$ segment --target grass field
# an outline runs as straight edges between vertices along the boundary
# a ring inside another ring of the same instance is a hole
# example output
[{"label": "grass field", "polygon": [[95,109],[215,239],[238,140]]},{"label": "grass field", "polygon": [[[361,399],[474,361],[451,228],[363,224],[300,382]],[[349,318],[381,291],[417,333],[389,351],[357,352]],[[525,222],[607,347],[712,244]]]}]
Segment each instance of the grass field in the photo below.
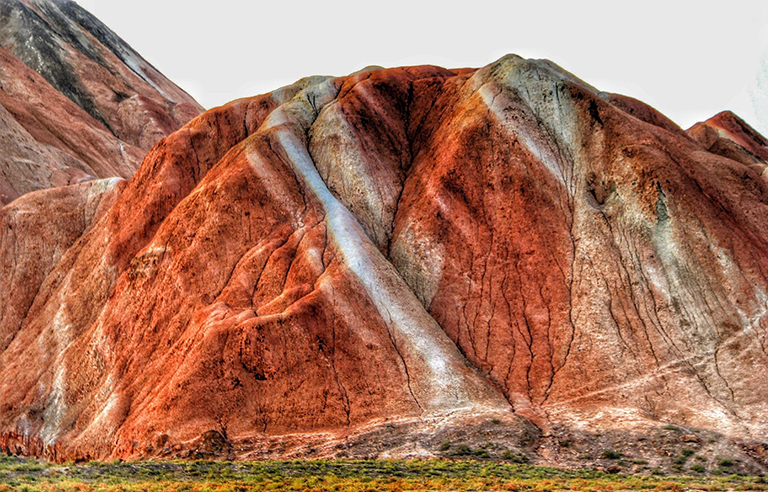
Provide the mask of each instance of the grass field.
[{"label": "grass field", "polygon": [[466,460],[367,460],[363,461],[341,460],[337,461],[317,460],[293,461],[235,462],[192,461],[188,462],[91,462],[84,464],[52,464],[13,457],[0,456],[0,492],[9,491],[200,491],[240,492],[245,491],[294,491],[299,492],[322,491],[443,491],[530,490],[543,491],[566,490],[582,491],[663,490],[679,491],[686,490],[768,490],[768,479],[764,477],[727,476],[713,477],[660,476],[638,476],[614,474],[588,470],[567,470],[526,465]]}]

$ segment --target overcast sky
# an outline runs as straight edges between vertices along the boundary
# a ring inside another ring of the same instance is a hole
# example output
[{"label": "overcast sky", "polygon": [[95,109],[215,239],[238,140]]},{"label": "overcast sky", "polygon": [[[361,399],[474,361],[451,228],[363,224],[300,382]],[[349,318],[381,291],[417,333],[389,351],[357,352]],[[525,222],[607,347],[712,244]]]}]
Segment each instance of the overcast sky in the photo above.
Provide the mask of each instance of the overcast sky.
[{"label": "overcast sky", "polygon": [[396,66],[420,64],[434,64],[449,67],[481,67],[508,52],[535,58],[548,58],[602,90],[627,94],[649,103],[685,128],[722,110],[731,109],[768,136],[768,1],[625,1],[507,2],[411,0],[407,2],[362,1],[148,0],[76,0],[98,17],[163,73],[183,88],[208,109],[236,98],[267,92],[312,74],[344,75],[369,65]]}]

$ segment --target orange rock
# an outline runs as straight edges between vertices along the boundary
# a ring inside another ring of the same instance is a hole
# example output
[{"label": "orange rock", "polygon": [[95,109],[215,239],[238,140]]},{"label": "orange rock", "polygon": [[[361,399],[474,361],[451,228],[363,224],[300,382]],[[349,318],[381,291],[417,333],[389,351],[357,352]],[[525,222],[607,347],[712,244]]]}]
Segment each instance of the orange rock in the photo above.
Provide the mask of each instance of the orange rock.
[{"label": "orange rock", "polygon": [[[573,432],[638,432],[666,421],[714,430],[736,438],[764,435],[768,425],[761,416],[766,394],[768,185],[753,167],[708,151],[657,112],[635,100],[603,94],[550,62],[507,56],[483,69],[454,71],[434,67],[372,68],[345,78],[310,77],[266,95],[238,100],[205,113],[158,143],[131,180],[100,192],[98,211],[75,223],[78,211],[89,210],[85,184],[72,193],[52,190],[27,197],[1,210],[0,229],[1,276],[19,287],[0,289],[0,306],[11,306],[0,318],[4,347],[0,360],[0,447],[18,452],[68,458],[329,456],[333,455],[430,456],[447,433],[529,445],[556,428]],[[42,217],[48,220],[44,234],[31,234]]]},{"label": "orange rock", "polygon": [[693,434],[684,434],[679,437],[680,442],[695,443],[700,443],[702,442],[701,438]]}]

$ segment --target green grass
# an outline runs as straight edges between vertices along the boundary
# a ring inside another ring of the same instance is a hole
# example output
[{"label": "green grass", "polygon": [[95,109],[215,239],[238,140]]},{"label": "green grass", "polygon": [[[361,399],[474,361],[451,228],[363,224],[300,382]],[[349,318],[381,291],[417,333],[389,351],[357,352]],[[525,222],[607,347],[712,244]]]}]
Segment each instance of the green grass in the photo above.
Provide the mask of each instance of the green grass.
[{"label": "green grass", "polygon": [[716,477],[688,476],[634,476],[616,475],[590,470],[569,470],[501,462],[465,460],[318,460],[243,462],[178,461],[168,462],[91,462],[80,465],[58,465],[13,458],[0,460],[0,492],[18,491],[39,492],[136,492],[140,491],[155,492],[231,492],[264,491],[317,492],[429,491],[434,490],[468,491],[493,490],[547,491],[562,490],[585,491],[634,490],[677,491],[692,489],[713,491],[728,490],[768,490],[768,481],[761,477],[723,476]]}]

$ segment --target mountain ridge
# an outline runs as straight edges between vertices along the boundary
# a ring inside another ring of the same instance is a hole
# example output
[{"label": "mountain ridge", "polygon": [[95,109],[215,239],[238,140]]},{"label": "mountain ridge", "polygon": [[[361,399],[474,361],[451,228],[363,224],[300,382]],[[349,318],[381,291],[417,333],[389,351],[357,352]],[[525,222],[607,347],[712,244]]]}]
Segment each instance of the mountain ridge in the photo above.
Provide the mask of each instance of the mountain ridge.
[{"label": "mountain ridge", "polygon": [[130,177],[140,164],[145,152],[159,140],[202,112],[202,108],[187,94],[163,76],[109,29],[71,0],[10,0],[0,4],[0,54],[2,61],[0,100],[4,107],[2,129],[7,146],[0,161],[0,203],[6,203],[26,192],[99,178]]},{"label": "mountain ridge", "polygon": [[[768,203],[768,182],[758,161],[749,164],[714,153],[650,107],[628,97],[602,93],[551,63],[509,55],[481,69],[454,71],[428,66],[370,70],[340,78],[310,77],[266,95],[241,99],[207,112],[155,145],[132,180],[92,190],[84,185],[40,192],[13,202],[51,216],[60,193],[81,204],[83,193],[103,197],[93,219],[63,239],[68,248],[60,257],[29,258],[25,265],[4,261],[10,279],[47,271],[0,292],[0,332],[6,341],[0,359],[0,395],[3,449],[60,459],[166,457],[435,456],[443,440],[459,439],[517,449],[549,464],[574,464],[589,439],[618,448],[647,435],[660,440],[670,423],[715,436],[727,450],[755,444],[764,435],[766,304],[765,208]],[[19,239],[0,226],[0,257],[14,257]],[[6,206],[0,213],[0,225],[36,219]],[[22,237],[47,252],[52,239]],[[630,451],[646,457],[654,453],[638,445]],[[766,464],[745,458],[754,470]]]}]

